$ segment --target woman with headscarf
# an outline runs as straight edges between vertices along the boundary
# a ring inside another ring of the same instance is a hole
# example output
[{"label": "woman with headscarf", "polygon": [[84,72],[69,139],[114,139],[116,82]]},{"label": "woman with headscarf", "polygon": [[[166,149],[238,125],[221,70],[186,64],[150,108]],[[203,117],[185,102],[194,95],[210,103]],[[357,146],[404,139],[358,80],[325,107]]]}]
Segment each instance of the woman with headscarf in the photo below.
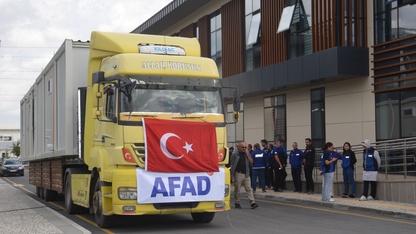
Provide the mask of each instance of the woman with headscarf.
[{"label": "woman with headscarf", "polygon": [[[359,200],[362,201],[370,201],[375,199],[376,197],[377,181],[377,177],[379,168],[381,161],[378,151],[374,149],[371,145],[370,140],[366,139],[366,140],[362,142],[363,150],[363,176],[364,186],[363,193]],[[369,185],[371,185],[371,192],[368,197],[368,193]]]}]

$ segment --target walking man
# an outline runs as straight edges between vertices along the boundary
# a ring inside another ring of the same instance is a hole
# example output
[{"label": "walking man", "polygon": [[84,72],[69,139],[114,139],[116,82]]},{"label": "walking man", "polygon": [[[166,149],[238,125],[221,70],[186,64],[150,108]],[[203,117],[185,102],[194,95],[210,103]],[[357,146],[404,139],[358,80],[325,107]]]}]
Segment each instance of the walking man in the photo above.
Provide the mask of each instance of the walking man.
[{"label": "walking man", "polygon": [[251,157],[247,148],[247,144],[244,142],[242,142],[237,145],[237,149],[232,153],[230,161],[231,163],[231,178],[234,183],[234,188],[235,208],[241,209],[240,200],[240,186],[244,186],[245,190],[246,190],[251,207],[253,210],[259,206],[255,202],[253,194],[253,190],[251,186],[251,181],[249,172],[251,167],[249,165],[253,163],[253,159]]}]

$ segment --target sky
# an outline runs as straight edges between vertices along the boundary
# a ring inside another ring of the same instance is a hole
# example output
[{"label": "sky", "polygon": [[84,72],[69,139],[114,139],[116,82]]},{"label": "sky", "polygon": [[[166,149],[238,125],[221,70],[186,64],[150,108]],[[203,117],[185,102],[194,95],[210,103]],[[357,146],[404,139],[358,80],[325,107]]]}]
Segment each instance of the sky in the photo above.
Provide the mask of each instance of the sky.
[{"label": "sky", "polygon": [[168,4],[172,0],[155,0],[149,1],[137,0],[10,0],[0,0],[0,120],[0,129],[20,129],[20,101],[63,42],[67,39],[86,41],[90,39],[90,31],[130,32],[140,25]]}]

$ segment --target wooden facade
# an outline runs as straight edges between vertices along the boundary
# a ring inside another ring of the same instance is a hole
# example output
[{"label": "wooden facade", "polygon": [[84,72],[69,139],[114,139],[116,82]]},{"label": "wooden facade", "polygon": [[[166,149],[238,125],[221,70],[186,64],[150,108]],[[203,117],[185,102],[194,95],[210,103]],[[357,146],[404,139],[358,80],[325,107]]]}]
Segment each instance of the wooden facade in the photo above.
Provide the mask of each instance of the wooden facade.
[{"label": "wooden facade", "polygon": [[374,92],[379,93],[407,89],[412,88],[416,88],[416,35],[412,35],[407,37],[401,38],[378,44],[373,46],[374,50],[372,54],[374,57],[373,63],[375,67],[371,69],[375,72],[373,76],[374,80],[373,84],[375,87]]},{"label": "wooden facade", "polygon": [[227,3],[221,7],[222,41],[222,73],[223,77],[226,77],[238,74],[244,72],[244,47],[245,43],[244,34],[244,25],[243,21],[244,17],[244,1],[234,0]]},{"label": "wooden facade", "polygon": [[338,46],[345,47],[367,47],[367,6],[368,2],[363,0],[321,0],[317,1],[312,1],[312,34],[313,40],[312,51],[317,52]]},{"label": "wooden facade", "polygon": [[201,48],[201,56],[206,57],[210,57],[210,43],[209,20],[209,16],[204,16],[198,20],[199,34],[199,40]]},{"label": "wooden facade", "polygon": [[287,58],[287,45],[285,33],[277,33],[278,24],[285,6],[285,0],[272,1],[266,0],[261,0],[261,23],[260,27],[261,37],[261,65],[262,67],[285,61]]}]

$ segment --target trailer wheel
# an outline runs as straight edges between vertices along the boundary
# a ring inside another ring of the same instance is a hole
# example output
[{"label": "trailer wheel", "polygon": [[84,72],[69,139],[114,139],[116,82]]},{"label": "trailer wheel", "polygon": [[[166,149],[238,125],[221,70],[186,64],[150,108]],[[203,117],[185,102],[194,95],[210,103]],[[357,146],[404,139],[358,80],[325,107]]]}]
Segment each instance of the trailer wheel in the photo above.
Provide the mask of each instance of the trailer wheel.
[{"label": "trailer wheel", "polygon": [[57,192],[52,190],[46,189],[44,189],[44,197],[45,201],[55,201],[57,197]]},{"label": "trailer wheel", "polygon": [[40,190],[40,198],[43,199],[44,199],[44,188],[41,187]]},{"label": "trailer wheel", "polygon": [[65,207],[68,213],[71,214],[75,214],[86,213],[87,209],[78,205],[74,204],[72,199],[71,180],[71,174],[79,174],[75,171],[71,169],[66,170],[68,171],[65,181],[65,193],[64,191],[65,197]]},{"label": "trailer wheel", "polygon": [[215,212],[205,212],[201,213],[191,213],[193,220],[196,223],[210,223],[213,219],[215,215]]},{"label": "trailer wheel", "polygon": [[40,187],[36,186],[36,196],[39,198],[41,198],[41,191],[42,189]]},{"label": "trailer wheel", "polygon": [[93,198],[93,211],[97,225],[102,228],[106,228],[111,226],[112,224],[112,220],[113,216],[108,216],[103,214],[103,196],[101,188],[101,182],[99,178],[97,178],[94,189]]}]

